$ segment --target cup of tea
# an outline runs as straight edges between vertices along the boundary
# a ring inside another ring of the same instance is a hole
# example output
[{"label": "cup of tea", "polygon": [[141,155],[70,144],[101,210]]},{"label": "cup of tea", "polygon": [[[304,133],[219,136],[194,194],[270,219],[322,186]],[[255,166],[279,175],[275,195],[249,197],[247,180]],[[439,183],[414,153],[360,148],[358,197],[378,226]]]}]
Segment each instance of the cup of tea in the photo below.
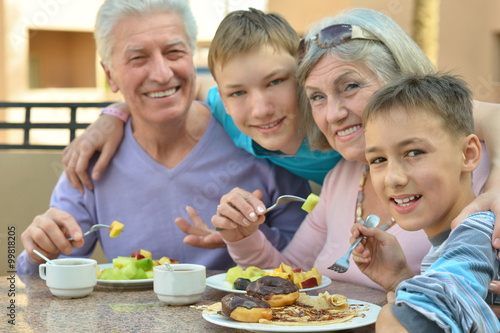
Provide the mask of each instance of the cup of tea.
[{"label": "cup of tea", "polygon": [[39,266],[39,274],[42,279],[46,281],[46,284],[49,288],[52,294],[61,298],[79,298],[84,297],[90,294],[97,283],[97,261],[92,259],[82,258],[63,258],[50,260],[55,264],[46,263]]},{"label": "cup of tea", "polygon": [[156,293],[159,300],[169,305],[186,305],[193,304],[200,300],[206,288],[206,266],[195,264],[172,264],[173,271],[168,270],[164,265],[154,267],[154,292]]}]

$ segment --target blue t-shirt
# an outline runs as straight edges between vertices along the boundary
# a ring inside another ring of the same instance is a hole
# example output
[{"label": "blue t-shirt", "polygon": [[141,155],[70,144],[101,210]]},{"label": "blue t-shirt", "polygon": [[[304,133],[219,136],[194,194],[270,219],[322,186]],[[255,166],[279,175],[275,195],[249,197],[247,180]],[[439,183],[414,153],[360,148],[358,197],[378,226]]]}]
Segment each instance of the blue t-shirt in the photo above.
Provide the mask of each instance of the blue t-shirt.
[{"label": "blue t-shirt", "polygon": [[236,146],[241,148],[247,151],[256,157],[268,159],[273,163],[280,166],[301,177],[315,182],[321,185],[326,175],[338,162],[341,158],[340,154],[333,150],[327,152],[316,150],[312,150],[305,139],[295,156],[286,155],[278,151],[270,151],[265,149],[252,140],[250,137],[240,131],[234,123],[231,116],[227,114],[216,86],[209,90],[207,98],[207,102],[214,116],[223,126],[225,130]]}]

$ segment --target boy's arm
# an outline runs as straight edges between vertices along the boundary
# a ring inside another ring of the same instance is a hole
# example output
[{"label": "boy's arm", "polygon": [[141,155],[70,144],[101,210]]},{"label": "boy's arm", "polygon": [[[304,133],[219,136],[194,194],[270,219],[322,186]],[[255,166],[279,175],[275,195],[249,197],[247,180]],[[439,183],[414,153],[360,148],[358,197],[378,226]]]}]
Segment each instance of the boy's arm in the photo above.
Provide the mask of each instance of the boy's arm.
[{"label": "boy's arm", "polygon": [[197,100],[201,101],[206,103],[209,90],[213,87],[217,85],[216,84],[215,80],[211,77],[205,76],[201,76],[201,75],[196,77],[196,90],[194,99]]},{"label": "boy's arm", "polygon": [[376,325],[376,332],[385,332],[390,333],[395,332],[399,333],[410,332],[406,328],[397,318],[392,312],[392,307],[395,301],[393,292],[389,292],[387,296],[388,303],[383,306],[377,318]]},{"label": "boy's arm", "polygon": [[[99,150],[101,153],[94,167],[91,175],[93,180],[97,180],[106,168],[109,162],[115,153],[123,137],[124,129],[124,122],[121,118],[111,115],[103,114],[78,137],[73,140],[63,151],[63,157],[62,161],[66,175],[72,186],[78,189],[82,194],[84,191],[83,185],[92,190],[93,186],[87,174],[87,170],[91,157]],[[125,103],[115,103],[108,106],[122,110],[125,114],[129,113]]]},{"label": "boy's arm", "polygon": [[[489,237],[492,233],[494,220],[491,213],[480,213],[470,217],[452,232],[446,242],[430,256],[437,257],[434,262],[423,274],[402,282],[396,290],[396,305],[405,304],[421,315],[426,317],[433,321],[443,329],[447,327],[454,330],[467,331],[500,331],[500,324],[493,312],[486,303],[488,286],[491,279],[497,277],[498,267],[498,261],[496,251],[491,246]],[[413,319],[398,316],[393,306],[392,311],[404,325]]]},{"label": "boy's arm", "polygon": [[383,287],[386,291],[394,291],[401,281],[411,278],[413,274],[407,263],[404,253],[396,237],[378,228],[366,228],[357,222],[352,229],[351,243],[361,234],[367,237],[366,240],[360,243],[353,252],[353,259],[361,271],[372,280]]},{"label": "boy's arm", "polygon": [[[100,151],[101,153],[95,165],[91,176],[93,180],[98,180],[100,176],[106,168],[109,162],[114,155],[123,137],[124,129],[124,123],[130,114],[130,112],[125,103],[114,103],[105,108],[118,109],[118,115],[103,114],[78,137],[73,140],[63,151],[63,165],[69,181],[72,185],[83,193],[84,189],[83,186],[93,189],[92,183],[88,177],[87,172],[89,161],[96,152]],[[211,77],[203,76],[197,77],[195,99],[206,102],[209,89],[215,86],[215,82]]]}]

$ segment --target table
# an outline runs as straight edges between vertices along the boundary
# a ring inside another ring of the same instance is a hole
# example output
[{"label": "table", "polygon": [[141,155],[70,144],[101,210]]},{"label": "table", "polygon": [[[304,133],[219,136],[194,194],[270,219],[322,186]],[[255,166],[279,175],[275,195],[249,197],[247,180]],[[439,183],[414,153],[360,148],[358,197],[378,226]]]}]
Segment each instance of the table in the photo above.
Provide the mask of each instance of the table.
[{"label": "table", "polygon": [[[0,299],[1,309],[0,332],[71,332],[75,333],[86,332],[196,332],[235,332],[234,329],[223,327],[209,323],[202,318],[201,311],[189,306],[169,306],[160,302],[152,289],[141,290],[113,289],[97,286],[89,296],[79,299],[60,299],[52,295],[42,279],[38,275],[0,276]],[[385,292],[365,287],[334,281],[329,287],[309,292],[310,296],[326,290],[331,293],[340,293],[352,299],[360,300],[380,305],[384,305],[386,298]],[[227,293],[207,287],[202,299],[197,305],[210,304],[219,301]],[[375,332],[373,326],[344,331],[358,333]],[[220,271],[207,271],[207,277],[222,272]],[[7,322],[14,319],[15,327]]]}]

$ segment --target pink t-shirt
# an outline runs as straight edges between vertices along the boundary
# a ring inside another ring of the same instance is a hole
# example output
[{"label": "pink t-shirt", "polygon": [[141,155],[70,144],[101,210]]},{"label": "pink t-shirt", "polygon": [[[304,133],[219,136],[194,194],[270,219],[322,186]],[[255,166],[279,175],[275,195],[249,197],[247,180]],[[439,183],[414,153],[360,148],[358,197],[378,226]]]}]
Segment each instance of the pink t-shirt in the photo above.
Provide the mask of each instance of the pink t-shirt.
[{"label": "pink t-shirt", "polygon": [[[343,160],[326,176],[321,193],[321,199],[316,207],[306,218],[287,247],[280,253],[269,243],[261,232],[257,232],[239,242],[228,242],[228,248],[229,252],[237,264],[243,267],[252,265],[264,268],[276,268],[283,262],[294,267],[299,267],[306,270],[316,267],[319,273],[332,279],[380,289],[383,289],[363,274],[352,260],[350,267],[345,273],[338,273],[327,268],[344,255],[350,246],[351,228],[353,224],[358,187],[365,165],[361,163]],[[387,232],[395,236],[399,241],[414,274],[420,274],[420,265],[423,258],[430,250],[431,244],[423,230],[410,232],[402,229],[397,225],[393,225]],[[489,161],[486,155],[487,150],[483,149],[483,159],[480,166],[474,173],[474,192],[479,194],[489,173]]]}]

